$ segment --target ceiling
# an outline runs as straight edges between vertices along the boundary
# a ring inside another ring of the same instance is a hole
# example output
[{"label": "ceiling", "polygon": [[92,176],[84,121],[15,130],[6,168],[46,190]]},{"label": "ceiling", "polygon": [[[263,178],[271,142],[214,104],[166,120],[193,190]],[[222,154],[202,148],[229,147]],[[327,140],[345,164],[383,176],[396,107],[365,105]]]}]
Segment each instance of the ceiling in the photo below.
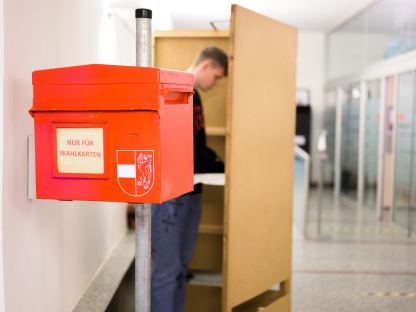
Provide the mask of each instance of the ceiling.
[{"label": "ceiling", "polygon": [[[109,1],[112,7],[123,7],[127,8],[142,7],[151,8],[154,12],[154,17],[163,16],[163,21],[159,18],[158,28],[162,29],[173,28],[179,29],[188,28],[210,28],[210,22],[217,21],[229,20],[231,4],[235,3],[265,15],[296,27],[302,30],[313,31],[327,31],[332,29],[377,0],[259,0],[210,0],[208,1],[196,0],[104,0],[102,1]],[[215,23],[220,28],[228,28],[227,22]]]}]

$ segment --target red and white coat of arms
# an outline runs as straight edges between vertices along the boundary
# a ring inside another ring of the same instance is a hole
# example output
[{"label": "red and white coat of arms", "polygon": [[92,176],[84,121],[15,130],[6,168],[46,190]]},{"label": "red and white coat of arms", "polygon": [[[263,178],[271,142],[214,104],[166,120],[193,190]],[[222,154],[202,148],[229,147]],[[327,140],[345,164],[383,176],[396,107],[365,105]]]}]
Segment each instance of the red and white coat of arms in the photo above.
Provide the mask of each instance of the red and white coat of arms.
[{"label": "red and white coat of arms", "polygon": [[125,193],[131,196],[139,197],[145,195],[152,189],[154,182],[154,150],[117,150],[117,177],[119,185]]}]

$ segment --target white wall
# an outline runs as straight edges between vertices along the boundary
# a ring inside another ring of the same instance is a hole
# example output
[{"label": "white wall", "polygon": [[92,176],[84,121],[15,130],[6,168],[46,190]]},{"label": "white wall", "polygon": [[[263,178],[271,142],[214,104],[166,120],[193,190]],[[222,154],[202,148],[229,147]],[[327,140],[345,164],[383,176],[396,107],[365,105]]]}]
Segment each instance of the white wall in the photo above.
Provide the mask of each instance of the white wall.
[{"label": "white wall", "polygon": [[[102,62],[119,63],[117,51],[125,46],[113,46],[123,29],[117,28],[111,37],[101,31],[113,22],[105,15],[101,0],[43,0],[39,1],[27,0],[4,0],[5,54],[4,99],[4,138],[3,209],[5,296],[6,311],[19,311],[44,312],[69,311],[87,286],[96,271],[126,231],[125,204],[104,203],[66,202],[39,200],[29,201],[26,196],[27,170],[27,136],[33,133],[33,120],[28,113],[32,100],[31,72],[37,69]],[[134,62],[128,54],[124,60]]]},{"label": "white wall", "polygon": [[[4,14],[3,10],[4,4],[3,0],[0,0],[0,124],[1,122],[0,131],[0,176],[1,178],[3,175],[3,118],[4,94],[3,88],[4,74]],[[3,213],[2,215],[3,207],[2,203],[3,201],[3,194],[4,193],[0,192],[0,254],[0,312],[5,311],[4,300],[4,281],[3,258]],[[0,190],[2,189],[2,180],[0,177]]]},{"label": "white wall", "polygon": [[297,88],[306,88],[310,90],[311,94],[312,118],[311,145],[312,168],[311,180],[316,182],[318,178],[318,161],[316,155],[316,148],[317,136],[322,128],[322,123],[324,104],[325,65],[325,34],[321,32],[314,32],[300,31],[298,34],[298,47],[297,70]]},{"label": "white wall", "polygon": [[312,117],[311,146],[312,167],[311,171],[311,180],[316,182],[318,178],[318,160],[316,154],[316,147],[317,137],[322,127],[322,121],[324,105],[325,64],[325,34],[321,32],[316,32],[300,31],[298,34],[298,48],[297,71],[297,79],[296,83],[298,88],[306,88],[310,90],[311,94]]}]

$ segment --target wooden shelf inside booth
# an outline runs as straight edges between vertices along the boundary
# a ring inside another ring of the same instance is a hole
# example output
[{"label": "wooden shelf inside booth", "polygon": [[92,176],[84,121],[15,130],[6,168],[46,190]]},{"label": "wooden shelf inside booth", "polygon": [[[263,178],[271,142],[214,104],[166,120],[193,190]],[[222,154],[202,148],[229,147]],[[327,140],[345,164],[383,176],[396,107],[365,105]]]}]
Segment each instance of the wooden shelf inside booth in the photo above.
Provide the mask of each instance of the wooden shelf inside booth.
[{"label": "wooden shelf inside booth", "polygon": [[224,127],[208,127],[207,126],[206,131],[207,136],[221,136],[225,137],[226,135],[226,128]]},{"label": "wooden shelf inside booth", "polygon": [[207,225],[201,224],[199,227],[199,233],[205,234],[209,234],[222,235],[223,233],[223,226],[213,225]]}]

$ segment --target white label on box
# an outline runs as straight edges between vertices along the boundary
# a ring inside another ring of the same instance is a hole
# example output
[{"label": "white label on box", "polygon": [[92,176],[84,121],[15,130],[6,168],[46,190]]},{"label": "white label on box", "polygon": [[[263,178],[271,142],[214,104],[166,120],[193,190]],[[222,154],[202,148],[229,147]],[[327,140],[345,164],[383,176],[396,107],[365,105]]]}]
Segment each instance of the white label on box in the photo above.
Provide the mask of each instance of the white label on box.
[{"label": "white label on box", "polygon": [[57,156],[57,168],[59,173],[100,174],[104,174],[104,141],[103,128],[56,128]]}]

